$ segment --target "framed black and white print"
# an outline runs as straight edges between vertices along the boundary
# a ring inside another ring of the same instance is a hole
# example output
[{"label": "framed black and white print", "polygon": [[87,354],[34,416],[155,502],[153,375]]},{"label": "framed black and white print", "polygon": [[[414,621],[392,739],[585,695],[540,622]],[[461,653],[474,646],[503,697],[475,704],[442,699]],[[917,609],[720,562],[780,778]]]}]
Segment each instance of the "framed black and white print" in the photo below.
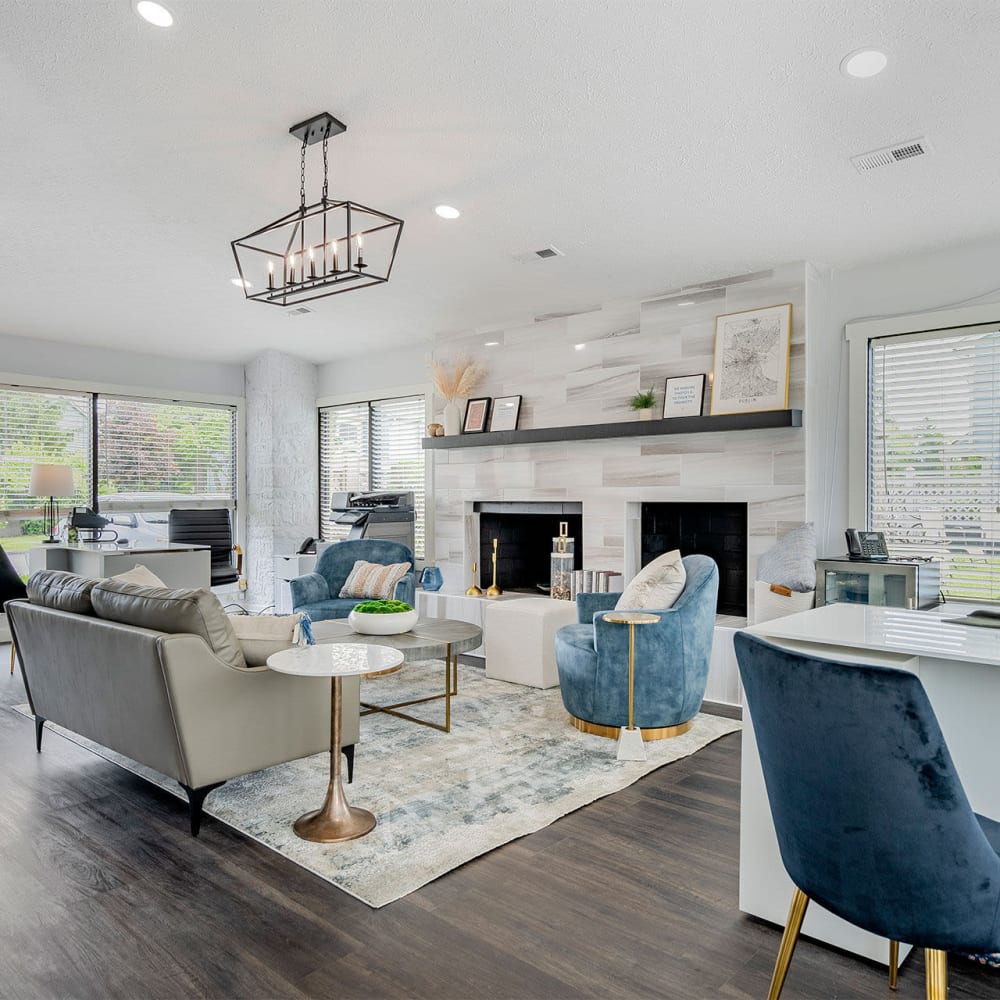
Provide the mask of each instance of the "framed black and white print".
[{"label": "framed black and white print", "polygon": [[784,304],[717,316],[714,376],[711,409],[712,415],[782,409],[787,406],[788,392],[792,304]]},{"label": "framed black and white print", "polygon": [[705,378],[705,373],[685,376],[667,378],[665,385],[663,416],[665,418],[702,415]]},{"label": "framed black and white print", "polygon": [[482,397],[468,400],[463,428],[463,433],[481,433],[486,430],[488,411],[489,411],[490,397]]},{"label": "framed black and white print", "polygon": [[519,412],[522,398],[521,394],[505,397],[499,397],[493,400],[489,428],[490,432],[516,430],[519,417]]}]

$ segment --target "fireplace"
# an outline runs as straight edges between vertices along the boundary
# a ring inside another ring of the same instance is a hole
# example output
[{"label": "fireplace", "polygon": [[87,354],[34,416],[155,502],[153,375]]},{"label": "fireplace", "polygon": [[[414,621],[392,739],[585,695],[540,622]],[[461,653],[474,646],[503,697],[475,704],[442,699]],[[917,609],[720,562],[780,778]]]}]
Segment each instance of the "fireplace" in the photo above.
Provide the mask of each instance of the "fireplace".
[{"label": "fireplace", "polygon": [[583,569],[582,504],[577,502],[482,502],[474,503],[473,510],[478,516],[479,553],[478,584],[485,589],[492,580],[493,538],[499,540],[497,578],[498,584],[503,590],[537,594],[545,592],[550,580],[550,557],[553,547],[552,539],[559,535],[560,522],[567,522],[569,538],[574,539],[574,569]]},{"label": "fireplace", "polygon": [[641,506],[640,566],[644,566],[661,554],[678,548],[683,556],[698,553],[710,556],[718,563],[720,579],[717,613],[745,617],[747,613],[747,504],[738,502],[699,502],[645,502]]}]

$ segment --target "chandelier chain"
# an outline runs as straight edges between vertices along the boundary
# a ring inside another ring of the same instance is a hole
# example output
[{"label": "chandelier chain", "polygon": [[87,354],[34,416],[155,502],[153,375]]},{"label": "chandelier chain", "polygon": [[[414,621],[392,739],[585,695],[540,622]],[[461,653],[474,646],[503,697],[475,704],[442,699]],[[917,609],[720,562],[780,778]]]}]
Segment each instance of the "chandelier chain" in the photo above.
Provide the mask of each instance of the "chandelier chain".
[{"label": "chandelier chain", "polygon": [[324,203],[328,200],[328,138],[324,137],[322,145],[323,161],[323,176],[322,199]]},{"label": "chandelier chain", "polygon": [[300,155],[300,208],[303,212],[306,206],[305,187],[305,163],[307,144],[303,139]]}]

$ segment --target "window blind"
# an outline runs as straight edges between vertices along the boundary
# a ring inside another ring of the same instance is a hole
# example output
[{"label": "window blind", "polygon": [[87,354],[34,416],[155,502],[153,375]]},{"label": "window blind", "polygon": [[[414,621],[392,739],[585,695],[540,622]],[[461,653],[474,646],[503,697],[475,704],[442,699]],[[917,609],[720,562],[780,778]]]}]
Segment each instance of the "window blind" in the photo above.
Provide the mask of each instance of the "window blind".
[{"label": "window blind", "polygon": [[996,327],[881,338],[870,341],[868,500],[870,528],[884,532],[893,556],[930,556],[942,561],[942,592],[949,598],[1000,602],[1000,332]]},{"label": "window blind", "polygon": [[423,558],[425,545],[425,475],[424,452],[421,445],[425,421],[425,403],[422,395],[320,408],[320,519],[321,535],[324,540],[340,540],[348,534],[350,526],[335,525],[329,509],[331,493],[345,491],[405,490],[414,492],[415,514],[415,557]]},{"label": "window blind", "polygon": [[414,556],[424,556],[425,499],[425,476],[424,453],[421,444],[425,423],[425,402],[422,396],[374,401],[371,405],[371,430],[370,461],[372,490],[405,490],[414,492],[415,520],[415,537]]},{"label": "window blind", "polygon": [[171,508],[210,507],[236,507],[236,410],[232,406],[152,400],[101,394],[97,401],[98,473],[98,496],[101,512],[165,510]]},{"label": "window blind", "polygon": [[[42,516],[42,499],[29,494],[32,465],[37,462],[71,465],[74,473],[74,496],[57,498],[63,506],[88,503],[91,469],[91,415],[89,394],[47,391],[0,385],[0,517],[8,519],[38,518]],[[9,524],[6,532],[16,533]]]},{"label": "window blind", "polygon": [[331,495],[336,492],[368,492],[370,488],[369,453],[369,404],[365,403],[320,408],[320,529],[323,540],[338,541],[347,537],[350,526],[336,525],[330,511]]}]

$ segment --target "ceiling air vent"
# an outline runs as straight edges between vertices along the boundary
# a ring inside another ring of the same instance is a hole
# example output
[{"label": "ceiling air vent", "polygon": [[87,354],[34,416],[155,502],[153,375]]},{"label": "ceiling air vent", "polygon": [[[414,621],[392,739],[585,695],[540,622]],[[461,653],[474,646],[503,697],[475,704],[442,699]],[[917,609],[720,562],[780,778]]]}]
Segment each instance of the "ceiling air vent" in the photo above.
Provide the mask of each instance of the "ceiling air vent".
[{"label": "ceiling air vent", "polygon": [[314,310],[304,306],[295,307],[289,308],[285,314],[286,316],[291,317],[300,316],[313,313]]},{"label": "ceiling air vent", "polygon": [[910,159],[928,154],[932,150],[929,142],[924,138],[919,138],[881,149],[865,153],[851,158],[851,161],[860,174],[866,174],[876,169],[893,165]]},{"label": "ceiling air vent", "polygon": [[552,245],[533,251],[515,254],[513,258],[516,262],[523,263],[540,259],[543,260],[561,256],[565,256],[564,252]]}]

